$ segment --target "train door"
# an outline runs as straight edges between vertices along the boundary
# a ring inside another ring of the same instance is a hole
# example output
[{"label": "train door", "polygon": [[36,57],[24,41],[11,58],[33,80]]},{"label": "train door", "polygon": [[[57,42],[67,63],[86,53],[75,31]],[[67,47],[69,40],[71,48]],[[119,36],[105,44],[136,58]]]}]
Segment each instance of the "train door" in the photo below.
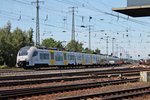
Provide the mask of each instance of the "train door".
[{"label": "train door", "polygon": [[30,64],[33,66],[39,62],[38,53],[39,52],[35,50],[33,53],[33,55],[32,55]]},{"label": "train door", "polygon": [[68,65],[67,57],[67,53],[65,52],[63,52],[63,60],[64,58],[63,62],[64,60],[64,65]]},{"label": "train door", "polygon": [[90,64],[92,65],[93,64],[93,60],[94,60],[92,56],[93,56],[95,55],[89,54],[90,56]]},{"label": "train door", "polygon": [[83,52],[82,54],[82,65],[86,64],[85,63],[85,58]]},{"label": "train door", "polygon": [[63,52],[57,51],[56,53],[56,50],[54,55],[55,57],[55,65],[64,65],[63,58]]},{"label": "train door", "polygon": [[54,52],[53,50],[50,50],[50,57],[51,57],[50,61],[50,65],[55,65]]},{"label": "train door", "polygon": [[75,53],[69,52],[68,55],[68,64],[75,65]]},{"label": "train door", "polygon": [[82,54],[80,53],[76,53],[76,63],[77,65],[81,65],[82,63]]}]

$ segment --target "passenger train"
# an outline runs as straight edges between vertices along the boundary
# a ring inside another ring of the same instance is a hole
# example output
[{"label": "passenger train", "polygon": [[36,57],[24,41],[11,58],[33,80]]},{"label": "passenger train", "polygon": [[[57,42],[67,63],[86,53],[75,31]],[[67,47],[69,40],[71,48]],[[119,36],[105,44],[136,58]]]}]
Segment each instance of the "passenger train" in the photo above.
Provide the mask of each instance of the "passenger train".
[{"label": "passenger train", "polygon": [[60,51],[56,50],[39,48],[32,46],[27,46],[22,48],[18,51],[16,65],[18,67],[26,68],[24,69],[31,68],[41,67],[50,66],[54,66],[61,67],[61,68],[65,66],[85,66],[100,65],[104,66],[105,65],[118,65],[123,63],[123,60],[119,60],[121,59],[117,57],[110,56],[99,54],[91,54],[76,52]]}]

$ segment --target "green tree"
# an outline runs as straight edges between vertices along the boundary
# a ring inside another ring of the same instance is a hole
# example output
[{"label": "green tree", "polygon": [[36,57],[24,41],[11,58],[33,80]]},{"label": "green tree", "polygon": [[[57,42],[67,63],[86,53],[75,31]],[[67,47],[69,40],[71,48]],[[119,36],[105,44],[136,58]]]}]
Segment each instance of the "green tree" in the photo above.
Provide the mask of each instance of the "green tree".
[{"label": "green tree", "polygon": [[56,44],[56,48],[58,48],[60,50],[64,50],[65,47],[63,46],[61,41],[58,41]]},{"label": "green tree", "polygon": [[88,50],[90,49],[86,47],[84,50],[84,52],[93,54],[94,53],[96,52],[93,50]]},{"label": "green tree", "polygon": [[100,50],[97,48],[96,50],[95,48],[95,53],[98,54],[100,54]]},{"label": "green tree", "polygon": [[30,28],[30,30],[26,32],[27,31],[22,31],[21,29],[17,28],[12,32],[11,31],[11,23],[9,22],[2,28],[0,28],[0,65],[5,64],[9,66],[15,66],[16,61],[16,57],[18,52],[21,47],[27,46],[31,44],[33,44],[32,35],[33,31],[32,33]]},{"label": "green tree", "polygon": [[82,52],[84,48],[83,49],[83,44],[78,42],[78,41],[71,40],[67,45],[67,48],[69,51]]},{"label": "green tree", "polygon": [[60,50],[63,50],[64,48],[62,44],[62,42],[58,41],[58,42],[52,38],[46,38],[48,39],[44,39],[42,42],[42,46],[50,48],[56,48]]},{"label": "green tree", "polygon": [[11,32],[11,22],[9,20],[6,25],[5,27],[4,25],[4,31],[8,34],[12,33]]},{"label": "green tree", "polygon": [[89,49],[89,48],[86,47],[84,50],[87,54],[88,53],[90,52]]},{"label": "green tree", "polygon": [[0,63],[1,65],[5,63],[7,63],[9,65],[8,63],[10,59],[9,56],[10,53],[8,53],[12,50],[12,46],[10,41],[11,37],[11,25],[9,21],[6,25],[5,27],[4,25],[4,27],[0,29]]},{"label": "green tree", "polygon": [[29,46],[33,46],[34,45],[33,38],[33,31],[34,33],[33,28],[31,28],[29,29],[31,30],[27,31],[28,38],[26,38],[27,40],[25,41],[27,41]]}]

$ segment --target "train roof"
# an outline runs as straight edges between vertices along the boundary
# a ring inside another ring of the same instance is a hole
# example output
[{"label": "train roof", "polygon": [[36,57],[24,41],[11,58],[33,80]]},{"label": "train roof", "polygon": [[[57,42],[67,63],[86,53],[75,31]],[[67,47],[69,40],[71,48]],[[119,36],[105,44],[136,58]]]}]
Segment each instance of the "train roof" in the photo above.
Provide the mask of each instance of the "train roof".
[{"label": "train roof", "polygon": [[35,48],[40,49],[51,50],[59,50],[57,48],[53,48],[41,47],[37,47]]},{"label": "train roof", "polygon": [[[45,50],[49,50],[60,51],[62,51],[56,48],[50,48],[44,47],[32,46],[26,46],[21,48],[22,49],[30,49],[32,47],[38,49]],[[119,58],[119,57],[105,54],[96,54],[98,55],[111,57],[115,58]],[[89,53],[83,52],[74,52],[76,53],[83,53],[87,54]],[[74,51],[67,51],[69,52],[73,52]],[[65,51],[65,50],[64,49],[64,51]]]}]

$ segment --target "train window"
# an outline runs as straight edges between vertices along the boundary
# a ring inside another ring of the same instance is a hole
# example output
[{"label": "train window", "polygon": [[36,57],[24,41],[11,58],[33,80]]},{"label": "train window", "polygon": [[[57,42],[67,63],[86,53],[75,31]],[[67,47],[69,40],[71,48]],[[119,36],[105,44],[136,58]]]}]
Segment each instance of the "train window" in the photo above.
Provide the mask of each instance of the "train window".
[{"label": "train window", "polygon": [[40,59],[47,60],[45,59],[49,59],[49,54],[47,53],[40,53]]},{"label": "train window", "polygon": [[34,51],[32,57],[34,57],[38,55],[38,52],[36,51]]},{"label": "train window", "polygon": [[63,61],[63,56],[59,54],[56,54],[55,56],[55,60],[58,61]]},{"label": "train window", "polygon": [[28,55],[28,51],[30,48],[31,47],[27,46],[25,47],[24,47],[19,50],[19,54],[17,55],[21,56],[25,56]]},{"label": "train window", "polygon": [[71,60],[75,60],[75,56],[73,55],[68,55],[68,59]]},{"label": "train window", "polygon": [[88,55],[86,55],[85,58],[86,63],[90,63],[90,61],[91,57]]},{"label": "train window", "polygon": [[82,56],[81,55],[77,55],[77,59],[80,60],[82,60]]},{"label": "train window", "polygon": [[44,55],[44,59],[49,59],[49,54],[45,53]]},{"label": "train window", "polygon": [[21,49],[19,52],[19,56],[23,56],[28,55],[28,51],[27,53],[28,49]]},{"label": "train window", "polygon": [[42,53],[40,53],[40,59],[43,59],[44,58]]},{"label": "train window", "polygon": [[54,52],[51,52],[51,59],[54,60]]}]

